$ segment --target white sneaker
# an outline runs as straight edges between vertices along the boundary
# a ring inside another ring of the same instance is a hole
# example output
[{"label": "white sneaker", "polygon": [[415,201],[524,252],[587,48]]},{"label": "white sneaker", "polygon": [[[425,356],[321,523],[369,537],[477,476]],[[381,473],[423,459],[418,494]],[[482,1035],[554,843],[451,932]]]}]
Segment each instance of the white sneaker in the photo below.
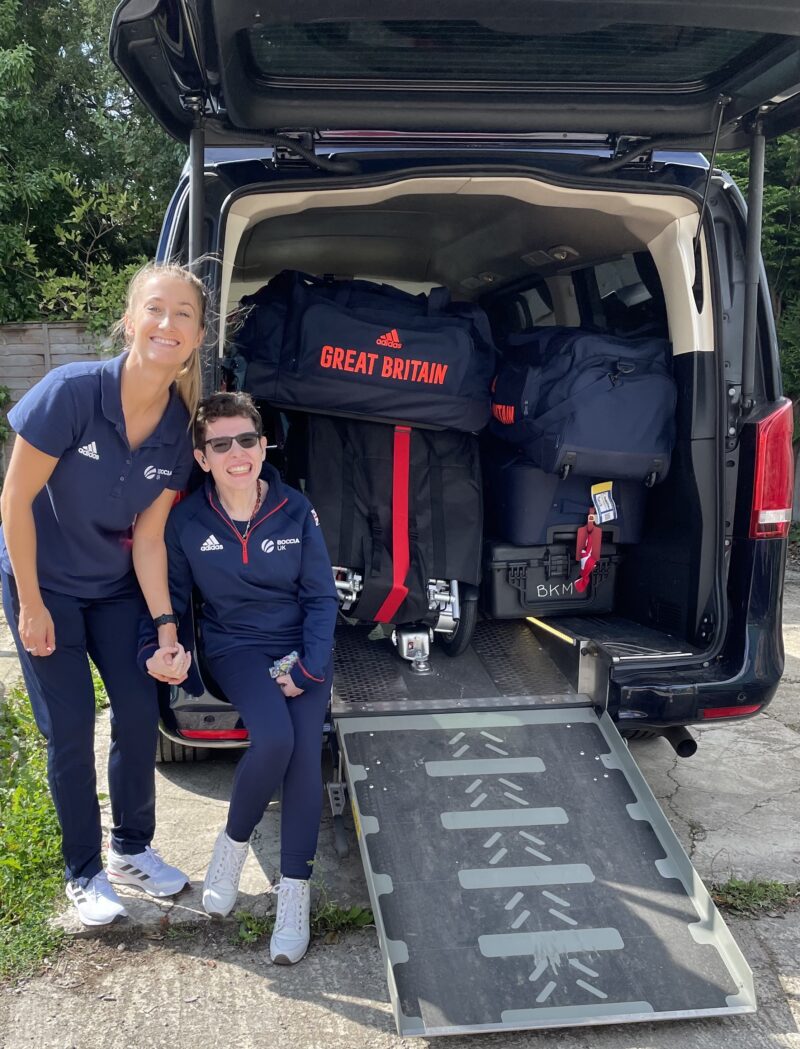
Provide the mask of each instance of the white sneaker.
[{"label": "white sneaker", "polygon": [[109,882],[134,886],[155,897],[167,897],[177,894],[188,882],[187,876],[177,868],[166,863],[155,850],[148,845],[143,852],[132,854],[122,854],[115,851],[113,845],[109,845],[106,866]]},{"label": "white sneaker", "polygon": [[236,901],[239,883],[244,863],[247,857],[249,842],[238,843],[231,839],[223,828],[217,838],[203,885],[202,901],[204,909],[208,914],[223,917],[230,913]]},{"label": "white sneaker", "polygon": [[294,964],[304,956],[308,947],[310,936],[309,920],[310,916],[310,890],[308,880],[294,879],[283,876],[277,888],[278,900],[277,911],[274,930],[270,942],[270,955],[273,962],[279,964]]},{"label": "white sneaker", "polygon": [[83,924],[89,926],[96,926],[109,924],[119,917],[127,914],[122,902],[110,885],[105,871],[103,869],[84,886],[75,880],[70,880],[66,885],[65,891],[67,897],[74,905]]}]

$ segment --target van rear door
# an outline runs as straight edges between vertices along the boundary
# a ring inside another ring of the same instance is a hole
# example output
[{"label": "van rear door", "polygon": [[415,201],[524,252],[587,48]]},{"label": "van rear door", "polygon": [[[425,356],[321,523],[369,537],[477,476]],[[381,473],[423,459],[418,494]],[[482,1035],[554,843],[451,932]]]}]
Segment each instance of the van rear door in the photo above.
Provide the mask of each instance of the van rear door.
[{"label": "van rear door", "polygon": [[366,5],[360,0],[295,0],[288,6],[249,0],[122,0],[114,15],[110,41],[111,57],[151,112],[173,136],[186,141],[198,115],[204,118],[208,145],[240,145],[255,133],[310,129],[343,129],[491,133],[580,133],[667,139],[682,147],[708,148],[723,105],[722,148],[746,145],[747,124],[761,111],[768,135],[786,131],[800,120],[800,8],[794,0],[755,4],[750,0],[616,0],[600,5],[578,0],[508,0],[497,9],[480,0],[407,0],[401,5],[382,0]]}]

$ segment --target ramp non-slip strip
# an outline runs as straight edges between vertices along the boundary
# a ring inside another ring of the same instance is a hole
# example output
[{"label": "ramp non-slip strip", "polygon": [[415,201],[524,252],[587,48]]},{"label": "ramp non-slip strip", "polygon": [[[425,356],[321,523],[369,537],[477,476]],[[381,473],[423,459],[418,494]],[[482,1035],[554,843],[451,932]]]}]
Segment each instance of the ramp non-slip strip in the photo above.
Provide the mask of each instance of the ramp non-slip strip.
[{"label": "ramp non-slip strip", "polygon": [[513,957],[526,956],[554,958],[559,959],[569,952],[588,952],[622,950],[625,945],[618,931],[614,928],[589,928],[575,930],[509,933],[478,936],[480,953],[485,957]]},{"label": "ramp non-slip strip", "polygon": [[491,889],[528,886],[576,884],[594,882],[595,876],[586,864],[557,864],[550,866],[536,866],[466,869],[458,871],[458,881],[463,889]]},{"label": "ramp non-slip strip", "polygon": [[444,828],[458,830],[463,829],[528,826],[566,824],[569,820],[563,808],[555,807],[547,808],[532,808],[521,810],[454,811],[441,813],[441,821]]},{"label": "ramp non-slip strip", "polygon": [[438,777],[485,775],[504,773],[539,773],[544,771],[544,763],[538,757],[479,759],[431,761],[425,763],[425,771],[429,776]]}]

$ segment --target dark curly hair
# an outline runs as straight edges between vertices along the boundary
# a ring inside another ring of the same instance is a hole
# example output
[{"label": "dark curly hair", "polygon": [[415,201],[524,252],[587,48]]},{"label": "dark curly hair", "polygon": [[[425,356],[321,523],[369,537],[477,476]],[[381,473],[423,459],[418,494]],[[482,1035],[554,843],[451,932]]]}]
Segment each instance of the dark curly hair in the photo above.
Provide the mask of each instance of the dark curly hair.
[{"label": "dark curly hair", "polygon": [[194,421],[194,446],[201,450],[205,443],[208,424],[218,419],[226,418],[243,417],[250,419],[256,432],[262,434],[262,420],[257,407],[249,394],[242,392],[221,392],[212,395],[202,400],[198,406]]}]

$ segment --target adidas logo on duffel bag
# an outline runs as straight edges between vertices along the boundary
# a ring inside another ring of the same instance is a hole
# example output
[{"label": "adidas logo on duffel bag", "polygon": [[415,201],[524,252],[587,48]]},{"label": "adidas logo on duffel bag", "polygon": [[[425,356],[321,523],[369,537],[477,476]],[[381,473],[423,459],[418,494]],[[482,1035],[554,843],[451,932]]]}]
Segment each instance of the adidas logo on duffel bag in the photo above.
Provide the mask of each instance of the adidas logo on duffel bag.
[{"label": "adidas logo on duffel bag", "polygon": [[376,344],[379,345],[395,349],[402,349],[402,343],[399,338],[399,335],[396,329],[391,330],[393,331],[388,332],[376,339]]}]

